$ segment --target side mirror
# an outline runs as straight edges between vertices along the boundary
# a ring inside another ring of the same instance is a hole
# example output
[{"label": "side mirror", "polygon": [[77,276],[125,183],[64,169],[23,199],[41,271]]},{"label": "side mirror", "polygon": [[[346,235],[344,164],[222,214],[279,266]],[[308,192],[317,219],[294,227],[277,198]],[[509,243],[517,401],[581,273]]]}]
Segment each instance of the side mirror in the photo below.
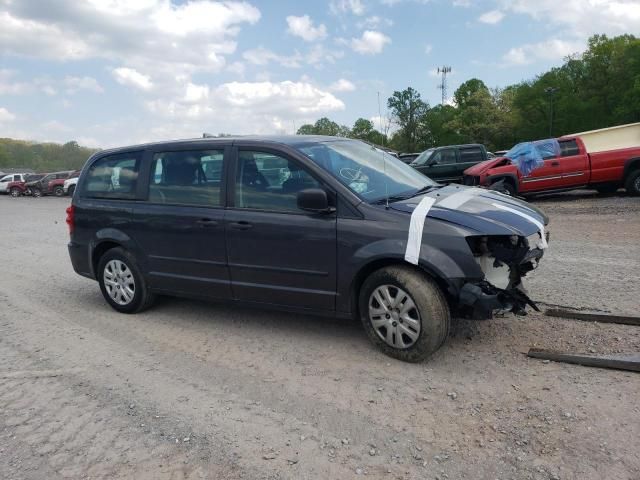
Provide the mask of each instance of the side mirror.
[{"label": "side mirror", "polygon": [[297,195],[297,206],[302,210],[317,213],[331,213],[335,212],[335,208],[329,206],[327,193],[323,189],[315,188],[310,188],[299,191]]}]

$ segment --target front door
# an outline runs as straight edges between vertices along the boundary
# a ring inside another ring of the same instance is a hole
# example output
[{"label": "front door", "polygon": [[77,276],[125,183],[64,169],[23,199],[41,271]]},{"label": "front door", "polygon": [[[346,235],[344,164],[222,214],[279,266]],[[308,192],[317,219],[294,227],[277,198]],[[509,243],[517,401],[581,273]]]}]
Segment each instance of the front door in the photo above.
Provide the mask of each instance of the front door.
[{"label": "front door", "polygon": [[559,189],[582,185],[588,183],[588,158],[587,154],[581,155],[575,140],[569,140],[565,141],[560,141],[560,156],[545,159],[542,167],[535,169],[526,177],[522,177],[521,191],[527,192],[528,191]]},{"label": "front door", "polygon": [[224,232],[224,218],[222,176],[224,148],[202,150],[191,150],[156,152],[151,159],[148,185],[148,201],[139,203],[134,209],[134,236],[147,258],[147,270],[153,288],[219,299],[231,299],[229,274],[226,262],[226,244]]},{"label": "front door", "polygon": [[423,174],[436,181],[443,183],[448,183],[458,181],[457,151],[452,148],[445,148],[435,152],[427,161],[426,165],[416,168]]},{"label": "front door", "polygon": [[316,214],[303,211],[297,208],[297,192],[307,188],[323,188],[322,184],[309,173],[296,161],[277,151],[241,147],[237,152],[233,176],[233,193],[230,200],[232,205],[227,211],[225,218],[228,258],[234,298],[238,300],[328,311],[335,309],[336,279],[336,214]]}]

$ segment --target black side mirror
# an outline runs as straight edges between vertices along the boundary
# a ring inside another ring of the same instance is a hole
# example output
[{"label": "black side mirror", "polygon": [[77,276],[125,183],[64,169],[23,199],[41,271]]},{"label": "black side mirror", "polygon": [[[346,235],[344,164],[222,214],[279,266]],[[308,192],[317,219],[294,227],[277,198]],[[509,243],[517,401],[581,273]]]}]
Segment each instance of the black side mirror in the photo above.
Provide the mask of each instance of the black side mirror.
[{"label": "black side mirror", "polygon": [[297,207],[303,210],[316,213],[331,213],[335,212],[335,208],[329,206],[327,193],[323,189],[315,188],[310,188],[299,191],[297,195]]}]

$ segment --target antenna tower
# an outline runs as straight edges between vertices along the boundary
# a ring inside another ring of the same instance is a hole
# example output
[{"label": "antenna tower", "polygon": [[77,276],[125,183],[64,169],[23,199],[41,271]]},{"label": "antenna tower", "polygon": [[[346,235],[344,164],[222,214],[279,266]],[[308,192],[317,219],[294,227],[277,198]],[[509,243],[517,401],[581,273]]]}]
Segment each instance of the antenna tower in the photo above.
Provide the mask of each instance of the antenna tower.
[{"label": "antenna tower", "polygon": [[437,69],[437,73],[442,75],[441,85],[438,85],[438,89],[442,89],[442,99],[441,101],[442,105],[445,105],[447,100],[447,74],[451,72],[452,70],[450,66],[442,66]]}]

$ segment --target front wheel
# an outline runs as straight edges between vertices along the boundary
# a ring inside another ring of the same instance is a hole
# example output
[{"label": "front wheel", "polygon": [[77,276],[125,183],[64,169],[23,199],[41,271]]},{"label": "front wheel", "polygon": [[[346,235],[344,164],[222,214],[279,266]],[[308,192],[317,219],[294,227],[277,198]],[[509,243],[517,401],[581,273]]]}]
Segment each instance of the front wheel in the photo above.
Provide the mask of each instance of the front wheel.
[{"label": "front wheel", "polygon": [[101,258],[96,272],[102,294],[111,307],[122,313],[136,313],[151,307],[155,296],[150,292],[147,284],[133,256],[125,250],[118,247],[107,251]]},{"label": "front wheel", "polygon": [[74,185],[70,185],[68,188],[68,196],[73,197],[73,192],[74,194],[75,187]]},{"label": "front wheel", "polygon": [[64,196],[64,190],[62,186],[56,186],[53,191],[53,192],[56,197],[60,197]]},{"label": "front wheel", "polygon": [[21,191],[19,188],[15,187],[14,187],[10,189],[10,195],[15,198],[20,196],[21,195]]},{"label": "front wheel", "polygon": [[383,268],[371,274],[365,281],[360,291],[359,308],[362,323],[369,338],[385,354],[403,361],[418,362],[426,359],[441,347],[448,334],[450,322],[450,314],[448,305],[444,296],[437,284],[425,274],[412,267],[398,265]]},{"label": "front wheel", "polygon": [[494,190],[509,196],[515,196],[516,192],[515,187],[510,182],[504,181],[499,181],[493,183],[489,188],[490,190]]},{"label": "front wheel", "polygon": [[38,198],[42,196],[42,191],[38,188],[32,188],[31,191],[31,195],[34,197]]}]

